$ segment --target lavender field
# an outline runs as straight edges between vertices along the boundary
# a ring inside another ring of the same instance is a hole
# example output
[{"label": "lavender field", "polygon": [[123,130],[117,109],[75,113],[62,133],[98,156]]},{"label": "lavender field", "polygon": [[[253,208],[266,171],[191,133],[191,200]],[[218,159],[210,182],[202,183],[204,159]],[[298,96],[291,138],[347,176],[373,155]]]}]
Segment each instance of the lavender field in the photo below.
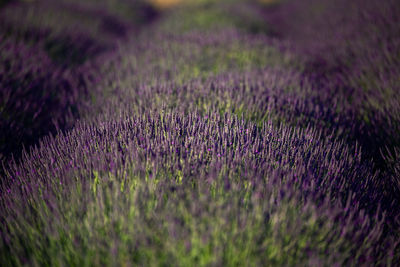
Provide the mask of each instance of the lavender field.
[{"label": "lavender field", "polygon": [[400,5],[397,0],[87,0],[0,0],[0,266],[400,266]]}]

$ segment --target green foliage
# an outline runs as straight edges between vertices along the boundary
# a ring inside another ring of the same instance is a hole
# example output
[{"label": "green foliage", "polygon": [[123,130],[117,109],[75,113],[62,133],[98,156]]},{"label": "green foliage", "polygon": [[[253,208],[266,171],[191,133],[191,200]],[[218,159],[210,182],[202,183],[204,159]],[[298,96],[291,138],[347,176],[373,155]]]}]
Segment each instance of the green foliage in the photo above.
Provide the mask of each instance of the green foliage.
[{"label": "green foliage", "polygon": [[[208,185],[200,181],[195,182],[195,189],[175,180],[173,175],[165,176],[165,170],[158,168],[151,179],[142,178],[132,173],[138,173],[133,166],[128,166],[127,172],[132,174],[123,180],[114,174],[95,171],[90,186],[83,176],[65,186],[54,180],[53,192],[44,192],[40,195],[34,195],[28,200],[30,204],[17,211],[9,211],[14,226],[6,231],[15,238],[9,240],[9,247],[13,248],[11,254],[4,255],[2,262],[43,266],[82,265],[121,265],[140,264],[149,265],[206,266],[213,265],[236,266],[246,264],[257,266],[268,264],[272,266],[309,264],[311,259],[316,260],[326,258],[329,251],[354,248],[354,244],[337,235],[335,223],[321,216],[318,208],[308,205],[304,208],[297,206],[295,199],[283,199],[274,204],[272,200],[280,198],[271,192],[270,201],[257,199],[250,187],[238,185],[238,191],[225,192],[223,180],[217,180],[215,184],[216,193],[211,199],[207,197]],[[243,207],[244,196],[250,200],[250,206]],[[331,258],[331,263],[342,263],[341,259]],[[74,189],[91,187],[91,191]],[[175,186],[175,192],[168,190],[170,186]],[[19,200],[18,205],[25,205]],[[312,251],[312,259],[308,253]]]},{"label": "green foliage", "polygon": [[247,2],[234,0],[223,1],[202,1],[195,4],[185,6],[185,8],[179,8],[169,16],[167,20],[165,20],[162,26],[162,30],[166,32],[183,34],[192,31],[208,32],[228,28],[235,28],[245,32],[260,34],[258,33],[267,34],[271,32],[268,24],[266,24],[261,14],[257,10],[257,6],[251,5]]}]

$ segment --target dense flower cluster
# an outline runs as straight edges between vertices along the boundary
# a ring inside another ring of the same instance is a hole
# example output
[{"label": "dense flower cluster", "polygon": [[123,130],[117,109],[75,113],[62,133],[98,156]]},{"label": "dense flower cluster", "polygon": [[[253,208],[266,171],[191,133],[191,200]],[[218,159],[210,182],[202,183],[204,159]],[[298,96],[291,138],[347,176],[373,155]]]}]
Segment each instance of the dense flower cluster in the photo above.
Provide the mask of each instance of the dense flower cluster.
[{"label": "dense flower cluster", "polygon": [[[38,234],[37,224],[50,224],[43,212],[50,209],[57,219],[50,225],[57,231],[48,233],[55,243],[60,242],[58,235],[61,231],[66,235],[77,234],[81,238],[87,238],[81,231],[73,233],[63,219],[76,220],[74,224],[81,225],[94,214],[85,209],[95,201],[100,205],[111,205],[109,219],[124,226],[121,220],[143,221],[150,232],[142,233],[142,227],[130,229],[132,236],[142,236],[131,241],[138,244],[154,238],[152,231],[159,231],[164,238],[161,242],[178,242],[195,238],[209,238],[209,243],[194,244],[202,249],[209,249],[211,263],[230,263],[223,257],[223,247],[212,250],[207,247],[223,241],[222,237],[212,237],[214,230],[206,231],[208,227],[224,227],[244,236],[246,242],[271,243],[273,251],[268,253],[253,245],[245,250],[258,256],[255,261],[285,264],[291,262],[321,261],[320,255],[326,253],[331,256],[326,263],[342,264],[350,259],[337,253],[338,246],[347,246],[359,256],[355,261],[374,256],[374,247],[382,237],[383,228],[378,226],[382,219],[377,213],[373,218],[355,213],[360,207],[359,198],[379,198],[373,190],[374,177],[369,166],[361,163],[360,151],[347,148],[341,141],[323,138],[318,131],[265,124],[260,127],[228,115],[221,117],[217,114],[207,113],[204,117],[197,114],[182,115],[174,113],[162,113],[155,116],[151,114],[119,121],[106,122],[96,125],[78,125],[69,134],[46,138],[21,160],[28,164],[15,164],[7,172],[11,185],[2,188],[2,216],[6,217],[9,225],[18,225],[26,222],[19,216],[24,216],[34,224],[28,230]],[[75,189],[81,194],[75,193],[76,208],[81,217],[64,218],[65,207],[61,207]],[[304,225],[304,231],[321,235],[333,236],[333,244],[321,239],[319,245],[315,244],[312,237],[303,236],[295,226],[297,220]],[[6,228],[2,228],[2,236],[12,248],[21,248],[14,235],[26,235],[22,232],[11,232]],[[291,243],[297,248],[298,259],[287,258],[282,253]],[[128,210],[135,209],[128,219],[122,209],[118,212],[121,200],[129,201]],[[175,225],[180,216],[190,216],[184,220],[194,220],[195,225]],[[107,232],[92,243],[106,242],[111,236]],[[178,251],[171,251],[166,260],[179,260]],[[226,220],[214,226],[211,218]],[[91,250],[85,244],[77,242],[80,249]],[[269,217],[259,222],[251,216]],[[114,227],[108,222],[102,222],[101,227]],[[323,227],[314,224],[313,220],[321,220]],[[217,214],[209,214],[208,208],[216,209]],[[138,251],[159,249],[138,247]],[[54,247],[57,253],[61,253],[65,248]],[[37,211],[28,211],[27,202]],[[349,232],[341,240],[337,234]],[[115,240],[117,246],[124,246],[121,240]],[[45,251],[49,248],[44,245],[37,249]],[[204,216],[208,222],[196,221]],[[23,250],[12,252],[23,256]],[[159,222],[152,226],[147,220]],[[342,224],[339,220],[345,218],[347,223]],[[291,236],[289,241],[280,235]],[[183,210],[173,212],[180,205]],[[240,249],[234,243],[232,250]],[[234,214],[243,209],[244,214]],[[27,238],[22,242],[34,242]],[[138,259],[146,263],[150,259]],[[213,258],[221,253],[221,258]],[[234,235],[227,238],[237,239]],[[84,229],[91,232],[95,229]]]},{"label": "dense flower cluster", "polygon": [[[144,2],[131,0],[87,1],[64,0],[57,3],[43,0],[31,3],[8,2],[0,11],[0,61],[0,153],[4,155],[0,187],[0,260],[7,265],[84,265],[269,266],[292,266],[393,265],[400,260],[400,160],[400,100],[398,96],[400,67],[397,19],[400,12],[393,0],[387,0],[378,6],[372,1],[320,1],[306,0],[267,4],[255,1],[195,1],[172,10],[166,10],[154,21],[157,12]],[[18,19],[27,9],[27,14],[22,20]]]}]

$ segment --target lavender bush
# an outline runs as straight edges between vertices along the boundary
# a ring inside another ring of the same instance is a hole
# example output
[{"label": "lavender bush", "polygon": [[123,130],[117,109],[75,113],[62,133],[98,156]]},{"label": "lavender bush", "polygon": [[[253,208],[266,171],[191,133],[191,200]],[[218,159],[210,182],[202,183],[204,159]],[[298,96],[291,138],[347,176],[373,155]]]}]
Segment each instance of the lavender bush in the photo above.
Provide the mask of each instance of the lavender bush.
[{"label": "lavender bush", "polygon": [[399,86],[398,4],[391,0],[377,4],[373,1],[272,1],[191,1],[171,10],[162,10],[145,2],[132,0],[88,1],[63,0],[56,3],[42,0],[32,3],[10,2],[1,8],[0,122],[1,132],[0,151],[4,156],[0,187],[0,260],[7,266],[99,265],[204,266],[395,266],[400,260],[400,235],[399,100],[396,93]]},{"label": "lavender bush", "polygon": [[[1,113],[0,128],[1,132],[0,147],[0,158],[8,160],[13,153],[17,158],[24,144],[27,147],[37,142],[40,137],[50,132],[55,133],[57,129],[69,129],[79,114],[79,108],[88,98],[88,88],[99,80],[98,75],[98,67],[89,62],[116,49],[118,42],[127,37],[125,35],[137,33],[140,26],[149,22],[156,14],[141,2],[136,2],[129,5],[116,6],[112,9],[107,7],[105,2],[101,4],[81,4],[71,1],[37,1],[30,3],[24,3],[12,2],[0,11],[0,52],[1,56],[0,73],[0,103]],[[127,18],[128,14],[117,16],[119,9],[124,9],[126,14],[136,12],[137,16],[129,23]]]},{"label": "lavender bush", "polygon": [[[276,128],[266,123],[261,128],[228,115],[208,114],[204,117],[194,114],[182,117],[178,114],[162,113],[128,119],[120,122],[105,122],[98,127],[91,125],[78,126],[69,134],[44,139],[40,146],[24,156],[22,165],[14,164],[7,174],[10,184],[2,189],[2,214],[9,224],[16,225],[30,221],[30,226],[27,233],[10,231],[6,225],[2,225],[3,239],[9,247],[23,249],[11,252],[18,256],[8,260],[23,263],[52,264],[54,260],[71,264],[78,251],[87,250],[88,254],[82,256],[82,260],[98,261],[123,260],[133,263],[157,263],[179,261],[181,253],[192,255],[185,259],[189,264],[244,264],[250,256],[256,265],[267,262],[278,264],[291,264],[323,261],[329,264],[366,261],[370,258],[388,260],[378,249],[382,235],[382,218],[357,214],[361,204],[357,200],[368,192],[366,197],[379,199],[379,192],[373,192],[374,177],[370,174],[370,167],[360,162],[359,150],[351,150],[341,143],[331,139],[324,139],[316,130],[305,130],[283,127]],[[37,248],[37,254],[23,253],[25,246],[30,249],[43,230],[40,225],[52,227]],[[75,232],[64,221],[75,220],[74,226],[96,223],[96,229],[85,228]],[[101,254],[91,258],[87,244],[100,244]],[[133,249],[133,254],[121,255],[121,259],[114,258],[113,253],[124,253],[118,247]],[[66,242],[71,259],[64,258],[60,242]],[[54,256],[43,256],[53,241]],[[54,215],[51,226],[45,214],[46,210]],[[282,252],[292,246],[296,249],[287,257]],[[350,254],[338,254],[337,249],[343,246]],[[105,215],[104,221],[97,225],[96,217]],[[23,237],[24,243],[18,244],[19,235],[33,235]],[[321,240],[329,236],[333,243]],[[228,236],[220,235],[220,231],[229,232]],[[166,249],[170,241],[174,246]],[[323,260],[323,254],[331,255]],[[346,224],[338,223],[345,218]],[[18,229],[27,229],[22,224]]]},{"label": "lavender bush", "polygon": [[[350,132],[343,137],[361,144],[365,157],[374,160],[376,168],[385,171],[393,168],[393,161],[386,159],[395,157],[399,144],[399,101],[397,92],[400,85],[398,80],[399,74],[399,28],[395,26],[399,23],[399,5],[394,1],[389,0],[380,2],[372,1],[353,1],[349,3],[345,1],[309,1],[298,2],[290,1],[287,5],[277,6],[265,10],[265,18],[291,43],[295,43],[291,47],[299,57],[305,59],[305,74],[310,77],[315,86],[322,94],[337,95],[342,106],[339,111],[346,117],[339,124],[352,126],[346,127]],[[399,202],[399,193],[396,180],[389,171],[380,178],[384,184],[383,194],[387,195],[386,203],[388,212],[399,213],[392,201]],[[394,158],[395,163],[399,158]]]}]

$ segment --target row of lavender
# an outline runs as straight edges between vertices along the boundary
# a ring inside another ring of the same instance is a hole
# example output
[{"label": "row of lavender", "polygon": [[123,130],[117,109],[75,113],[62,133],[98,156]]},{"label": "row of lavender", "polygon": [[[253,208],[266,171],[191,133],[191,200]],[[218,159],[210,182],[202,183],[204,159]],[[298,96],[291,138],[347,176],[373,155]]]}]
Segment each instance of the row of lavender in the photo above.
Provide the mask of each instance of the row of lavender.
[{"label": "row of lavender", "polygon": [[[358,117],[353,122],[357,129],[352,133],[358,141],[365,146],[365,151],[370,157],[374,157],[380,167],[386,168],[383,158],[387,157],[385,146],[393,157],[395,153],[393,147],[399,146],[400,142],[398,133],[400,129],[399,83],[400,71],[399,67],[400,39],[399,17],[400,7],[397,2],[392,0],[378,1],[369,0],[365,1],[324,1],[306,0],[297,2],[293,1],[284,6],[266,11],[265,16],[268,22],[275,25],[276,29],[290,42],[295,44],[293,47],[297,55],[305,59],[306,63],[305,71],[322,92],[326,91],[331,94],[341,95],[348,100],[343,103]],[[304,4],[312,8],[304,8]]]},{"label": "row of lavender", "polygon": [[39,138],[51,132],[55,133],[57,129],[69,129],[79,114],[79,108],[88,97],[90,89],[90,84],[98,79],[95,74],[98,68],[89,62],[100,56],[114,51],[120,42],[138,34],[140,27],[152,21],[156,15],[156,11],[141,1],[118,2],[120,5],[111,5],[106,1],[75,1],[71,0],[59,1],[52,1],[42,0],[33,2],[9,1],[0,11],[0,120],[0,161],[7,161],[13,153],[18,158],[23,146],[28,147],[37,142]]},{"label": "row of lavender", "polygon": [[[85,64],[84,77],[91,77],[86,99],[80,99],[76,109],[81,121],[68,133],[45,137],[38,146],[24,153],[19,163],[12,162],[6,169],[1,191],[1,257],[8,265],[244,265],[383,265],[392,265],[400,259],[398,210],[399,170],[397,155],[398,102],[391,92],[395,91],[398,68],[393,59],[380,62],[381,69],[391,68],[389,83],[368,74],[368,78],[353,74],[358,71],[343,64],[350,56],[341,53],[325,55],[330,42],[322,49],[304,50],[309,46],[291,31],[289,26],[301,25],[317,34],[331,28],[317,29],[314,23],[291,15],[294,10],[307,13],[310,7],[287,4],[265,9],[265,16],[254,8],[254,2],[205,3],[197,13],[188,6],[171,14],[133,41],[128,40],[116,49]],[[375,20],[379,21],[396,9],[385,10],[393,3],[387,1],[379,8],[374,8]],[[360,84],[373,79],[378,89],[364,92],[350,82],[356,77]],[[353,54],[351,67],[375,59],[369,54]],[[385,41],[396,49],[394,28],[379,28],[388,31]],[[239,27],[236,16],[244,13],[254,21]],[[391,139],[371,149],[369,143],[390,135]],[[365,44],[364,51],[376,49],[360,36],[357,45]],[[341,3],[337,1],[337,7],[329,7],[330,3],[321,4],[332,16]],[[335,45],[342,49],[354,49],[344,37],[343,43]],[[266,26],[259,22],[272,17],[275,22]],[[329,70],[335,64],[353,70]],[[386,100],[382,109],[369,103]],[[228,6],[233,15],[223,11]],[[380,149],[383,156],[375,157]],[[386,113],[389,106],[394,113]]]},{"label": "row of lavender", "polygon": [[12,264],[24,264],[53,265],[59,262],[69,265],[96,264],[167,264],[232,265],[250,262],[256,265],[272,264],[281,265],[339,265],[361,263],[369,264],[371,260],[381,264],[391,263],[394,249],[392,238],[384,236],[382,224],[384,220],[378,209],[372,216],[359,212],[367,199],[379,201],[380,195],[373,187],[377,177],[371,174],[371,165],[361,162],[360,149],[349,149],[344,143],[331,138],[323,138],[319,131],[266,124],[259,127],[252,123],[239,120],[234,116],[209,113],[205,115],[162,112],[92,125],[80,124],[68,134],[45,138],[40,145],[22,158],[29,164],[15,165],[8,171],[10,185],[2,194],[2,216],[8,223],[2,224],[3,256]]},{"label": "row of lavender", "polygon": [[[286,6],[266,11],[266,17],[268,22],[276,26],[277,30],[291,43],[295,43],[294,50],[297,55],[305,59],[305,72],[320,91],[338,95],[342,98],[343,109],[338,111],[343,114],[352,114],[349,122],[353,127],[347,127],[350,131],[347,137],[360,144],[365,158],[373,159],[375,168],[385,173],[380,179],[388,184],[381,194],[386,196],[387,212],[393,214],[389,217],[398,218],[399,211],[398,204],[400,192],[399,152],[400,140],[400,99],[398,93],[400,89],[400,69],[399,65],[400,57],[400,30],[398,26],[400,22],[400,7],[396,1],[389,0],[377,2],[372,0],[351,2],[338,0],[332,1],[322,1],[306,0],[301,3],[293,1]],[[305,9],[301,4],[305,4],[313,8]],[[398,229],[398,224],[388,227]],[[291,19],[285,19],[291,13]],[[325,105],[331,105],[329,100]]]}]

